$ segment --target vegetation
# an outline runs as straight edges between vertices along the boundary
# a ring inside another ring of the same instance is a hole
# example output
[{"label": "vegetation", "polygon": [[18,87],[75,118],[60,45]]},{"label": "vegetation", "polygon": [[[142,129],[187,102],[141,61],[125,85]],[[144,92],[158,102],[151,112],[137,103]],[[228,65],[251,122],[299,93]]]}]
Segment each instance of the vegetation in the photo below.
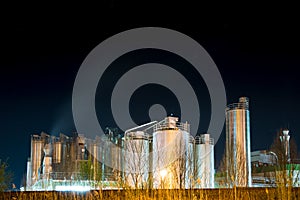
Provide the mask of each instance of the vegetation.
[{"label": "vegetation", "polygon": [[0,158],[0,192],[3,191],[4,191],[10,188],[12,184],[13,174],[8,170],[8,166],[7,162],[3,162]]},{"label": "vegetation", "polygon": [[[276,154],[277,156],[279,166],[280,165],[285,165],[287,162],[287,158],[285,154],[284,145],[283,147],[282,143],[280,139],[280,136],[282,136],[283,129],[282,128],[277,131],[276,136],[270,148],[270,150]],[[291,137],[289,142],[290,154],[290,162],[293,163],[297,160],[298,156],[297,149],[297,145],[295,140],[294,137]]]},{"label": "vegetation", "polygon": [[265,199],[263,200],[282,199],[297,199],[300,195],[300,188],[292,188],[289,193],[282,195],[277,188],[236,188],[228,189],[222,188],[224,189],[208,189],[186,190],[182,189],[166,190],[108,190],[97,190],[84,193],[78,192],[57,192],[53,191],[43,192],[7,192],[0,194],[0,199],[11,200],[40,200],[44,199],[61,200],[94,200],[107,199],[112,200],[135,199],[147,200],[162,199],[169,200],[190,199],[194,200],[203,199],[224,199],[232,200],[230,199],[256,200]]}]

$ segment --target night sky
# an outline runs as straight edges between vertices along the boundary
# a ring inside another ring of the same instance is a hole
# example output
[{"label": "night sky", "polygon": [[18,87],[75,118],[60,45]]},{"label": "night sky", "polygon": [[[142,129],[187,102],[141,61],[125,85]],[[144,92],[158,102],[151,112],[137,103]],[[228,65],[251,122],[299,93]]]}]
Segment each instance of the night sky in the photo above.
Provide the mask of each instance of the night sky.
[{"label": "night sky", "polygon": [[[299,92],[300,82],[298,75],[300,64],[300,35],[298,18],[293,11],[285,10],[284,15],[282,10],[268,12],[253,10],[249,11],[245,14],[243,10],[233,13],[233,17],[227,17],[225,11],[214,19],[194,11],[197,7],[193,9],[193,15],[184,17],[178,11],[168,15],[164,13],[156,14],[149,12],[129,17],[123,9],[124,5],[114,2],[109,2],[99,7],[99,11],[89,15],[81,16],[79,12],[63,15],[64,10],[59,12],[39,10],[30,15],[26,12],[18,13],[16,19],[4,20],[1,29],[2,35],[0,39],[1,56],[0,89],[1,93],[0,104],[0,132],[1,136],[0,159],[8,161],[10,168],[15,174],[15,184],[19,186],[23,175],[26,171],[26,162],[30,154],[30,135],[43,131],[58,136],[60,132],[69,135],[76,131],[72,115],[72,93],[73,85],[78,69],[85,58],[92,49],[105,39],[120,32],[133,28],[151,26],[163,27],[173,29],[188,35],[200,43],[210,55],[216,64],[223,78],[226,90],[228,103],[236,102],[240,96],[250,97],[251,126],[251,150],[268,149],[275,136],[276,131],[283,127],[290,128],[290,133],[300,146],[300,125],[298,115],[300,111],[300,96]],[[131,110],[131,115],[141,123],[146,122],[149,118],[144,113],[143,93],[136,92],[134,98],[139,109]],[[203,96],[200,103],[204,111],[203,116],[207,116],[198,132],[205,132],[209,117],[209,99],[205,86],[199,85],[203,90]],[[215,148],[215,156],[217,164],[222,156],[225,142],[224,130]],[[112,120],[108,118],[103,121],[102,126],[114,126]],[[176,103],[173,101],[168,114],[177,112]],[[107,107],[99,102],[96,107],[101,113],[101,107]],[[173,93],[166,93],[166,102],[169,94],[171,98]],[[118,69],[114,69],[111,73],[119,73]],[[143,88],[145,90],[158,89],[160,88]],[[146,55],[142,53],[136,53],[142,57]],[[205,10],[202,6],[198,10]],[[161,95],[165,93],[162,88]],[[155,51],[152,55],[159,53]]]}]

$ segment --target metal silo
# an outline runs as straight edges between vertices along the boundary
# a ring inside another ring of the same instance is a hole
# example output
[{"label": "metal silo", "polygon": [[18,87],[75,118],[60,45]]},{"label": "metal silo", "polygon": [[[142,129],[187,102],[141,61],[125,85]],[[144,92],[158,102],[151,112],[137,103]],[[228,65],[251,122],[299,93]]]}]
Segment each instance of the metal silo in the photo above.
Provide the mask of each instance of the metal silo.
[{"label": "metal silo", "polygon": [[121,171],[122,167],[121,160],[122,156],[121,153],[122,155],[121,147],[114,143],[112,143],[110,144],[111,152],[111,156],[112,166],[114,173],[119,173]]},{"label": "metal silo", "polygon": [[31,180],[32,186],[39,178],[40,173],[41,167],[40,169],[42,162],[43,149],[44,143],[42,137],[38,135],[32,135],[31,140],[31,165],[32,169],[31,173],[32,177],[32,182]]},{"label": "metal silo", "polygon": [[52,148],[51,144],[47,143],[49,144],[45,144],[44,149],[43,147],[44,155],[42,172],[43,174],[43,179],[48,180],[50,177],[51,172],[52,174]]},{"label": "metal silo", "polygon": [[195,137],[195,147],[194,151],[195,157],[195,187],[198,188],[214,188],[214,142],[212,138],[211,139],[209,134],[203,134]]},{"label": "metal silo", "polygon": [[177,117],[167,117],[162,121],[154,125],[153,130],[153,137],[152,150],[153,161],[151,170],[153,174],[153,188],[185,188],[187,184],[186,183],[186,171],[190,168],[186,166],[187,162],[187,154],[189,143],[189,124],[185,123],[179,123]]},{"label": "metal silo", "polygon": [[31,160],[32,159],[28,158],[27,165],[27,170],[26,183],[26,187],[30,188],[29,187],[33,184],[31,183],[32,181],[32,169]]},{"label": "metal silo", "polygon": [[99,161],[100,161],[99,164],[100,170],[102,175],[101,180],[103,180],[103,181],[107,179],[108,176],[109,178],[110,172],[106,164],[105,163],[111,164],[111,156],[110,152],[111,152],[109,144],[111,143],[107,137],[104,137],[100,139],[99,140],[97,143],[98,143],[99,151],[99,155],[97,156]]},{"label": "metal silo", "polygon": [[90,178],[96,181],[100,181],[102,177],[100,176],[101,174],[100,169],[101,171],[101,166],[99,162],[100,156],[100,152],[99,143],[97,139],[96,137],[96,140],[86,139],[86,142],[88,154],[88,161],[89,159],[92,163],[92,175],[94,176]]},{"label": "metal silo", "polygon": [[112,165],[113,167],[113,162],[114,162],[112,158],[113,158],[112,151],[113,153],[113,147],[109,138],[108,137],[105,141],[104,139],[104,147],[103,151],[104,155],[103,154],[104,158],[103,160],[104,162],[104,180],[110,180],[113,175],[113,170]]},{"label": "metal silo", "polygon": [[128,185],[135,188],[147,188],[149,183],[149,139],[147,135],[142,131],[136,131],[134,132],[127,132],[124,137],[124,152],[125,150],[124,158],[124,162],[125,180]]},{"label": "metal silo", "polygon": [[250,139],[250,122],[249,103],[249,99],[246,97],[240,97],[238,103],[231,104],[227,106],[226,111],[226,153],[227,179],[232,187],[233,185],[241,187],[252,186],[251,170]]},{"label": "metal silo", "polygon": [[193,188],[194,186],[194,149],[195,141],[193,136],[189,135],[188,134],[189,139],[188,144],[188,148],[186,154],[186,164],[185,185],[186,185],[185,188]]},{"label": "metal silo", "polygon": [[53,163],[55,164],[59,164],[61,162],[62,152],[62,145],[60,140],[59,142],[59,138],[53,137],[52,142],[53,140]]}]

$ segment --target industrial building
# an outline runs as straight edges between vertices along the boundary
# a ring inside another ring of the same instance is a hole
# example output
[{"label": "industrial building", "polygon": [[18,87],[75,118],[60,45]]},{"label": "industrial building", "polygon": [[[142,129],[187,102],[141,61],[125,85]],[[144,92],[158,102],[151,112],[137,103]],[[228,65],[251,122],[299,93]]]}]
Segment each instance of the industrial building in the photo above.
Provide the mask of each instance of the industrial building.
[{"label": "industrial building", "polygon": [[51,136],[45,133],[38,135],[32,135],[31,140],[31,154],[27,164],[27,179],[26,190],[70,190],[75,188],[79,190],[125,188],[123,187],[138,188],[214,188],[214,142],[208,133],[194,137],[190,135],[190,126],[187,122],[183,123],[179,122],[177,117],[167,117],[159,122],[152,122],[131,129],[119,134],[115,134],[109,129],[105,138],[96,137],[95,139],[84,138],[84,135],[74,133],[72,137],[61,134],[59,137]]},{"label": "industrial building", "polygon": [[277,159],[278,160],[277,156],[274,152],[265,150],[257,150],[259,151],[255,151],[251,152],[251,159],[252,167],[270,166],[273,166],[277,164],[278,163]]},{"label": "industrial building", "polygon": [[167,117],[163,121],[157,122],[143,130],[138,130],[125,132],[125,149],[131,150],[131,152],[127,152],[124,157],[130,157],[125,160],[125,178],[130,186],[137,188],[149,187],[154,188],[214,188],[214,142],[208,133],[194,137],[190,135],[190,128],[188,123],[184,123],[178,122],[178,117]]},{"label": "industrial building", "polygon": [[255,187],[262,187],[262,186],[266,187],[275,186],[278,184],[283,184],[281,183],[289,179],[289,184],[296,187],[300,186],[300,166],[297,160],[291,159],[290,150],[290,137],[288,129],[283,129],[280,133],[279,138],[280,142],[276,148],[272,151],[263,150],[251,152],[252,175],[253,185]]},{"label": "industrial building", "polygon": [[[110,156],[111,151],[104,151],[107,142],[109,142],[109,136],[106,141],[101,141],[99,137],[94,140],[89,139],[80,134],[74,133],[72,138],[61,133],[59,137],[51,136],[43,132],[39,135],[31,135],[31,155],[27,163],[27,169],[26,190],[51,190],[60,188],[62,190],[74,185],[77,187],[84,188],[88,187],[90,181],[96,182],[102,180],[104,184],[109,186],[114,184],[114,179],[112,173],[113,173],[113,169],[99,162],[97,157],[101,154],[104,158]],[[99,148],[100,144],[103,148]]]},{"label": "industrial building", "polygon": [[226,165],[227,181],[230,186],[249,187],[252,185],[251,170],[251,165],[250,142],[250,123],[249,100],[247,97],[240,97],[238,103],[234,103],[227,106],[226,111]]},{"label": "industrial building", "polygon": [[274,185],[276,181],[276,177],[275,170],[278,163],[278,158],[276,154],[274,152],[265,150],[259,150],[251,152],[251,158],[252,172],[251,170],[252,176],[252,186],[255,187],[267,187],[274,186]]}]

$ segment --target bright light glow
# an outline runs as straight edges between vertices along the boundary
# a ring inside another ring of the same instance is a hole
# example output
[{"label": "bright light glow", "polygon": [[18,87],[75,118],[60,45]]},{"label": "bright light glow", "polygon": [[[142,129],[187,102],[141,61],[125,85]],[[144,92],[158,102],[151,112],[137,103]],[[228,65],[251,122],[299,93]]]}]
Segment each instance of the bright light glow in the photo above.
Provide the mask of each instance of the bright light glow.
[{"label": "bright light glow", "polygon": [[164,179],[167,174],[167,171],[168,170],[164,169],[159,172],[159,173],[162,179]]},{"label": "bright light glow", "polygon": [[90,186],[79,186],[73,185],[75,186],[56,186],[55,190],[58,191],[75,191],[82,192],[89,191],[91,189]]}]

